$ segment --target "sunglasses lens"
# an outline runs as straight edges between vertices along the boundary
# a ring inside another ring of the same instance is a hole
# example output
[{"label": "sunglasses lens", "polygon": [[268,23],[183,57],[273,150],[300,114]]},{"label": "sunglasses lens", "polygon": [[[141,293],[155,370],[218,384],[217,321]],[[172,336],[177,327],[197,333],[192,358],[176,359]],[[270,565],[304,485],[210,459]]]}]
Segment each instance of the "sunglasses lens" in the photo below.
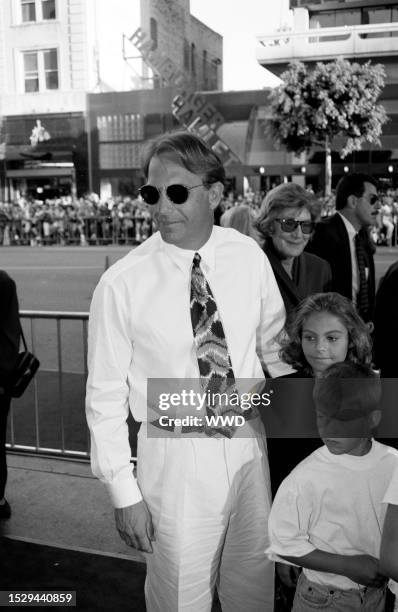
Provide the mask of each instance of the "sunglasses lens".
[{"label": "sunglasses lens", "polygon": [[301,229],[303,234],[311,234],[314,228],[314,223],[310,221],[306,222],[301,222]]},{"label": "sunglasses lens", "polygon": [[294,231],[296,229],[298,222],[294,219],[282,219],[281,222],[281,229],[286,232],[290,233]]},{"label": "sunglasses lens", "polygon": [[167,196],[173,203],[177,204],[181,204],[187,201],[189,195],[189,191],[184,185],[174,184],[176,185],[171,185],[167,187],[166,192]]},{"label": "sunglasses lens", "polygon": [[139,189],[139,192],[144,202],[150,205],[154,205],[158,202],[159,198],[159,193],[157,189],[153,186],[149,185],[145,185]]},{"label": "sunglasses lens", "polygon": [[370,201],[371,205],[373,205],[378,201],[378,197],[377,195],[373,195],[370,197]]}]

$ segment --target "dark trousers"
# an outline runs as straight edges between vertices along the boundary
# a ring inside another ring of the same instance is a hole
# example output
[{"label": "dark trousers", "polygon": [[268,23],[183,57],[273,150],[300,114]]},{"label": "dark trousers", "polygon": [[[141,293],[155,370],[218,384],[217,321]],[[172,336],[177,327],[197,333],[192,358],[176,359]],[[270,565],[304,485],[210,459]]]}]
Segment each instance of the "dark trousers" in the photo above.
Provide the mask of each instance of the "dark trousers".
[{"label": "dark trousers", "polygon": [[5,488],[7,480],[6,445],[5,447],[6,441],[7,419],[10,407],[11,402],[11,398],[8,396],[0,395],[0,501],[4,496]]}]

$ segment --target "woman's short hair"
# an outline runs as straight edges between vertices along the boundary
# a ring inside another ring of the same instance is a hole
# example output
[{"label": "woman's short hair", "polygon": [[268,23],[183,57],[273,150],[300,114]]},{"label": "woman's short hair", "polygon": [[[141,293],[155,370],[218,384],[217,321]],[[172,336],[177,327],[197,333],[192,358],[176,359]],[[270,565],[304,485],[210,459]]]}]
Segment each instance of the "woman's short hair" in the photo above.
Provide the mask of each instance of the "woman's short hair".
[{"label": "woman's short hair", "polygon": [[354,363],[371,364],[372,354],[369,328],[357,313],[353,304],[349,299],[335,292],[315,294],[303,300],[298,307],[296,313],[288,322],[286,326],[287,337],[282,342],[282,348],[280,352],[281,359],[298,370],[312,371],[302,351],[302,329],[307,318],[314,313],[326,312],[336,317],[346,327],[348,334],[348,348],[346,360]]},{"label": "woman's short hair", "polygon": [[225,170],[221,161],[217,154],[198,136],[187,131],[178,131],[161,135],[147,143],[143,150],[142,157],[142,166],[145,176],[148,177],[148,171],[151,158],[163,155],[169,157],[177,163],[181,165],[194,174],[202,176],[204,185],[209,185],[218,182],[225,184]]},{"label": "woman's short hair", "polygon": [[319,217],[321,208],[319,203],[312,193],[309,192],[299,185],[295,183],[283,183],[269,191],[263,199],[259,215],[254,226],[265,236],[271,235],[273,230],[274,220],[280,217],[282,211],[288,208],[295,209],[307,209],[310,213],[312,221],[316,221]]}]

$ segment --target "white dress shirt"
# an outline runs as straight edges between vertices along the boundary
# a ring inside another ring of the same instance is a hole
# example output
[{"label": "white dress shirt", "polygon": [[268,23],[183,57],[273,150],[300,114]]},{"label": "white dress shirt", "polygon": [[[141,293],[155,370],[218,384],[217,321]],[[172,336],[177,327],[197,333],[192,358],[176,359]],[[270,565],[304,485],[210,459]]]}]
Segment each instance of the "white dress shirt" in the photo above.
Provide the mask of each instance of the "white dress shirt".
[{"label": "white dress shirt", "polygon": [[[347,555],[367,554],[378,558],[386,507],[382,502],[394,471],[398,465],[398,453],[395,449],[372,440],[372,449],[365,456],[334,455],[324,446],[317,450],[298,465],[282,483],[275,497],[269,519],[270,548],[266,550],[271,559],[288,563],[279,556],[302,557],[317,549],[334,554]],[[331,585],[341,589],[360,588],[346,576],[304,568],[303,571],[308,579],[316,584]]]},{"label": "white dress shirt", "polygon": [[[140,501],[141,495],[132,473],[126,420],[130,409],[136,421],[147,421],[147,378],[182,379],[200,379],[190,314],[190,277],[194,251],[186,250],[164,242],[158,232],[105,272],[95,290],[90,311],[86,413],[91,435],[91,459],[94,474],[105,482],[115,507],[123,507]],[[254,240],[232,229],[214,227],[209,240],[198,252],[201,256],[201,266],[214,295],[223,325],[235,378],[263,379],[262,364],[275,377],[289,370],[279,359],[276,338],[285,323],[284,305],[268,259]]]}]

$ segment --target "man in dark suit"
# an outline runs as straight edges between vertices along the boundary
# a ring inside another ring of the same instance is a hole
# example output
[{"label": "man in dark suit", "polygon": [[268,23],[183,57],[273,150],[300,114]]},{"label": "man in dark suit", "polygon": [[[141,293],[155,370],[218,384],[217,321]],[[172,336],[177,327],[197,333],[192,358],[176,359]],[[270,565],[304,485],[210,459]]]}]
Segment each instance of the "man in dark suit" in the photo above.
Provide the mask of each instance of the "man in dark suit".
[{"label": "man in dark suit", "polygon": [[306,249],[329,262],[332,272],[334,290],[352,300],[362,318],[366,321],[371,321],[373,316],[375,297],[375,272],[373,255],[376,249],[369,236],[369,227],[375,223],[375,219],[380,205],[377,193],[377,183],[371,176],[364,174],[348,174],[339,181],[336,191],[336,213],[317,224],[314,234]]},{"label": "man in dark suit", "polygon": [[6,448],[5,447],[6,440],[7,418],[11,402],[11,397],[7,389],[10,383],[10,377],[18,357],[19,347],[20,332],[19,309],[15,282],[10,278],[6,272],[0,270],[0,519],[6,519],[10,517],[11,513],[10,507],[4,496],[7,477]]},{"label": "man in dark suit", "polygon": [[382,378],[398,378],[398,361],[397,354],[398,332],[398,261],[391,265],[382,279],[377,290],[374,323],[375,327],[374,334],[374,352],[376,365],[380,368]]}]

